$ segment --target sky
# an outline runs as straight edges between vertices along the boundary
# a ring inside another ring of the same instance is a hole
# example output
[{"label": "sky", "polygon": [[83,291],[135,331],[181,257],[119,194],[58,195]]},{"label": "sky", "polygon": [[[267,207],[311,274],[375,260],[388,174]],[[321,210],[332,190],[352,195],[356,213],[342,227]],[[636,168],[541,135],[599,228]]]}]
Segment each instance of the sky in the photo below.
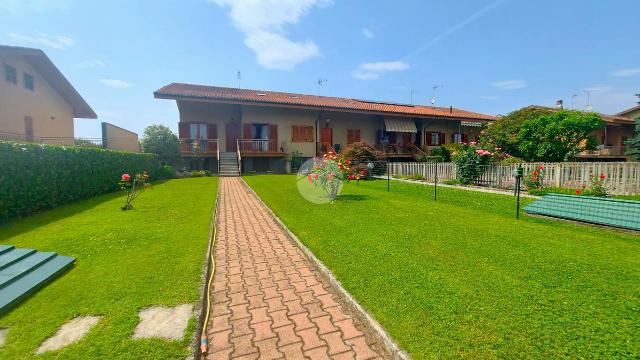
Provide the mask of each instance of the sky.
[{"label": "sky", "polygon": [[403,103],[428,104],[433,100],[437,106],[450,106],[490,114],[504,114],[530,104],[553,106],[561,98],[567,108],[585,109],[588,92],[593,111],[613,114],[635,105],[634,94],[640,92],[640,49],[637,29],[640,0],[432,0],[410,1],[334,0],[168,0],[160,1],[0,0],[0,44],[42,48],[99,116],[99,120],[75,119],[77,137],[99,137],[101,120],[141,133],[149,124],[165,124],[177,132],[178,112],[174,101],[153,99],[154,91],[172,82],[238,87],[237,71],[241,72],[240,87]]}]

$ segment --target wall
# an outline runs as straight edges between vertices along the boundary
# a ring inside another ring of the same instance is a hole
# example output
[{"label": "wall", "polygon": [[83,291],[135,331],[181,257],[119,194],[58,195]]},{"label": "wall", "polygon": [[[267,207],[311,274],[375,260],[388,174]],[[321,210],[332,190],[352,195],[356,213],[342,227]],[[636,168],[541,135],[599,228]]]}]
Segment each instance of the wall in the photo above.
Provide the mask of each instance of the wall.
[{"label": "wall", "polygon": [[106,122],[102,122],[102,139],[107,148],[113,150],[118,150],[134,152],[138,152],[140,151],[138,139],[138,135],[135,133]]},{"label": "wall", "polygon": [[[46,81],[23,57],[4,54],[0,53],[0,132],[4,132],[25,135],[25,115],[33,118],[33,129],[35,137],[74,137],[73,111],[70,106]],[[5,63],[16,68],[17,72],[17,85],[5,81],[4,65]],[[23,71],[34,77],[34,91],[24,88]]]}]

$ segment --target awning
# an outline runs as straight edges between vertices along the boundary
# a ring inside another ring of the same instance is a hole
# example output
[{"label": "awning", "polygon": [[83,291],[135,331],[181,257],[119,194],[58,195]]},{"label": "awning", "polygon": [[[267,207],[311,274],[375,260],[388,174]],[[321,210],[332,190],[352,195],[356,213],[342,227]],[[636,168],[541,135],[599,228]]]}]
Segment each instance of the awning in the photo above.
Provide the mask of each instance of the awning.
[{"label": "awning", "polygon": [[417,129],[414,120],[410,119],[402,119],[384,118],[385,126],[385,131],[390,132],[417,133]]}]

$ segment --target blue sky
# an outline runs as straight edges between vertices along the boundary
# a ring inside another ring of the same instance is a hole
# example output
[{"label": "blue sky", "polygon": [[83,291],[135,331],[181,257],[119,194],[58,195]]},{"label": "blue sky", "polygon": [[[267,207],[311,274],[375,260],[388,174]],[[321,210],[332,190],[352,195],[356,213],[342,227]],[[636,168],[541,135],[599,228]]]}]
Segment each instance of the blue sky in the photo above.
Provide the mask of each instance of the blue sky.
[{"label": "blue sky", "polygon": [[[637,25],[640,2],[636,0],[497,0],[366,1],[354,0],[179,0],[157,1],[0,0],[0,43],[42,48],[99,115],[99,120],[113,123],[140,133],[148,124],[161,123],[177,129],[178,114],[174,101],[153,99],[153,91],[171,82],[184,82],[236,87],[238,70],[242,72],[242,87],[408,103],[414,90],[414,103],[427,105],[433,96],[437,105],[457,107],[492,114],[502,114],[530,104],[551,105],[563,98],[568,108],[575,93],[575,108],[585,108],[586,90],[590,91],[593,110],[612,114],[634,105],[634,93],[640,92],[640,48],[638,44]],[[99,121],[78,119],[76,123],[76,136],[99,137]],[[317,79],[328,79],[321,87],[317,87]]]}]

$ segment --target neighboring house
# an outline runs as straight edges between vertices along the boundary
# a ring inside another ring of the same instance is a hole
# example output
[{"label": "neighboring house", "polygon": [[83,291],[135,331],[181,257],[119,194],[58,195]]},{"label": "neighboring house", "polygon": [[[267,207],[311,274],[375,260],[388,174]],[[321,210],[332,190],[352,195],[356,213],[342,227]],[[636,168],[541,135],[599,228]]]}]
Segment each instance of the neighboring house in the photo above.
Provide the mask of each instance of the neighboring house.
[{"label": "neighboring house", "polygon": [[240,153],[242,161],[242,167],[246,172],[285,171],[285,165],[294,153],[303,158],[311,158],[332,149],[339,151],[350,143],[359,142],[369,143],[386,152],[390,158],[400,161],[413,161],[424,154],[421,149],[427,149],[454,142],[464,142],[477,138],[484,123],[494,120],[493,116],[452,108],[399,104],[343,98],[186,84],[172,83],[154,92],[155,98],[176,100],[180,115],[179,136],[183,144],[182,151],[184,157],[193,157],[192,144],[197,139],[206,168],[215,170],[219,151],[225,159],[232,153]]},{"label": "neighboring house", "polygon": [[96,114],[45,54],[42,50],[30,48],[7,46],[0,46],[0,138],[49,143],[59,143],[65,139],[70,139],[73,145],[74,131],[74,118],[97,119]]},{"label": "neighboring house", "polygon": [[[626,154],[627,149],[626,142],[634,136],[635,128],[635,121],[629,117],[597,113],[602,119],[605,125],[600,129],[593,132],[593,134],[598,144],[597,150],[583,151],[576,156],[576,160],[581,161],[625,161],[631,159]],[[562,104],[559,100],[557,108],[532,105],[527,108],[541,109],[551,111],[557,111],[562,109]]]},{"label": "neighboring house", "polygon": [[633,119],[634,120],[640,119],[640,105],[639,105],[637,106],[636,106],[616,114],[616,116],[621,116]]},{"label": "neighboring house", "polygon": [[134,152],[139,152],[141,148],[139,147],[138,134],[109,123],[103,122],[101,123],[102,133],[102,146],[107,149]]}]

